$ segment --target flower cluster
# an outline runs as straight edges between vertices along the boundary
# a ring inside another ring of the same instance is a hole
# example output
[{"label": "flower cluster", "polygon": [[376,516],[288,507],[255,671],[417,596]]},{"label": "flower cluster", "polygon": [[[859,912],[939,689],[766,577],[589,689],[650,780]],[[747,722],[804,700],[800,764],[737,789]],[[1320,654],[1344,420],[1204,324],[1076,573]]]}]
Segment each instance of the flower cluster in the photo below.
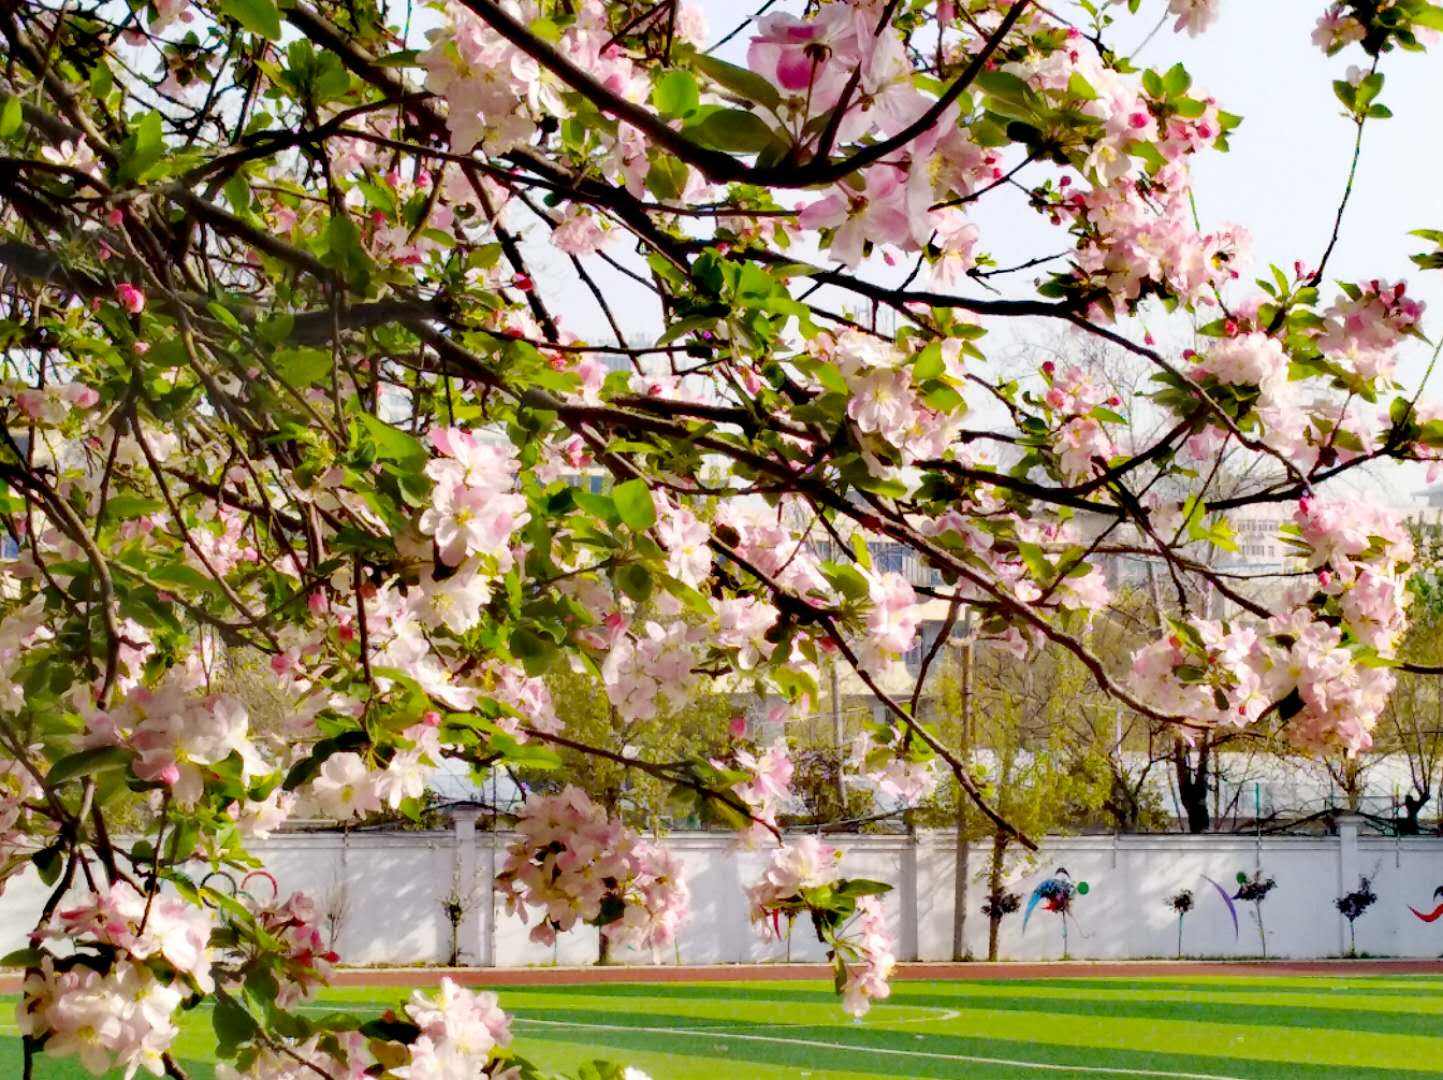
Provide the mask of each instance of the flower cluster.
[{"label": "flower cluster", "polygon": [[303,1042],[280,1041],[258,1048],[245,1068],[238,1069],[223,1062],[217,1066],[217,1080],[305,1080],[319,1075],[358,1080],[377,1064],[366,1037],[358,1031],[316,1034]]},{"label": "flower cluster", "polygon": [[894,942],[883,915],[880,897],[869,895],[858,898],[855,919],[838,945],[838,954],[844,958],[844,979],[841,992],[843,1007],[856,1018],[865,1015],[874,1000],[884,999],[890,995],[889,977],[895,966]]},{"label": "flower cluster", "polygon": [[[889,343],[853,330],[839,334],[832,347],[832,357],[850,393],[846,412],[863,435],[875,437],[889,454],[894,454],[905,464],[921,459],[940,457],[948,450],[961,423],[962,406],[944,412],[928,405],[918,378],[918,359]],[[943,354],[940,376],[953,391],[962,385],[964,374],[956,354]]]},{"label": "flower cluster", "polygon": [[692,670],[702,636],[699,630],[678,619],[666,625],[654,620],[647,620],[636,634],[622,633],[617,638],[601,667],[601,675],[610,701],[622,716],[630,720],[642,720],[656,717],[660,705],[681,706],[695,680]]},{"label": "flower cluster", "polygon": [[8,380],[0,384],[0,407],[13,407],[17,414],[16,421],[43,427],[61,427],[71,416],[86,412],[99,401],[99,393],[83,383],[71,382],[38,387],[28,386],[15,380]]},{"label": "flower cluster", "polygon": [[1179,32],[1185,31],[1192,36],[1196,36],[1206,31],[1217,19],[1221,0],[1169,0],[1168,12],[1178,17],[1173,28]]},{"label": "flower cluster", "polygon": [[[733,752],[730,766],[747,773],[747,778],[734,786],[732,792],[747,806],[756,823],[745,834],[748,840],[755,842],[764,834],[766,825],[775,827],[778,815],[790,798],[794,766],[784,739],[779,738],[759,753],[741,746]],[[727,767],[722,761],[712,761],[713,765],[719,768]]]},{"label": "flower cluster", "polygon": [[1253,626],[1195,618],[1175,624],[1172,635],[1138,652],[1132,668],[1137,688],[1155,707],[1205,725],[1248,726],[1275,706],[1293,741],[1310,748],[1340,747],[1353,754],[1365,749],[1395,680],[1386,666],[1370,662],[1370,655],[1391,656],[1404,622],[1412,546],[1406,531],[1393,515],[1353,504],[1311,499],[1302,501],[1287,534],[1317,572],[1317,589],[1295,597],[1289,609]]},{"label": "flower cluster", "polygon": [[59,971],[48,956],[39,968],[27,974],[15,1017],[20,1033],[41,1043],[48,1054],[78,1057],[82,1065],[94,1075],[118,1068],[128,1080],[142,1069],[158,1077],[166,1073],[163,1057],[178,1034],[175,1013],[186,993],[180,984],[163,982],[145,965],[118,959],[105,972],[80,962]]},{"label": "flower cluster", "polygon": [[1367,27],[1349,12],[1347,3],[1332,3],[1319,18],[1312,34],[1313,43],[1330,55],[1340,51],[1350,44],[1363,41],[1367,32]]},{"label": "flower cluster", "polygon": [[800,899],[806,891],[821,888],[838,880],[842,852],[812,835],[805,835],[781,845],[773,853],[767,867],[758,881],[747,888],[751,920],[766,937],[781,937],[780,918],[785,913],[789,919],[806,906]]},{"label": "flower cluster", "polygon": [[41,930],[46,938],[117,948],[137,960],[161,959],[178,973],[185,976],[207,994],[214,986],[210,940],[216,924],[209,912],[166,893],[143,894],[127,881],[119,880],[102,892],[91,892],[80,904],[58,910],[54,924]]},{"label": "flower cluster", "polygon": [[1058,219],[1070,222],[1078,238],[1078,264],[1082,277],[1077,287],[1100,290],[1113,307],[1130,310],[1149,292],[1175,296],[1190,304],[1202,302],[1236,278],[1250,248],[1247,232],[1233,225],[1208,233],[1199,232],[1193,222],[1186,166],[1174,163],[1145,181],[1125,176],[1110,185],[1057,200],[1053,209]]},{"label": "flower cluster", "polygon": [[278,981],[277,1003],[285,1009],[309,998],[317,988],[328,982],[338,955],[327,946],[321,928],[321,920],[314,901],[304,893],[295,892],[282,902],[259,903],[252,906],[258,925],[279,942],[278,963],[272,972],[282,976]]},{"label": "flower cluster", "polygon": [[[43,788],[31,771],[19,760],[7,762],[0,769],[0,896],[11,876],[28,865],[21,856],[31,853],[37,845],[37,841],[48,833],[48,825],[40,823],[39,816],[28,805],[43,796]],[[39,747],[27,749],[26,753],[39,755]]]},{"label": "flower cluster", "polygon": [[511,1040],[509,1017],[498,1007],[496,994],[489,992],[472,992],[460,987],[449,978],[444,978],[434,996],[416,989],[404,1010],[420,1030],[420,1036],[408,1046],[409,1062],[392,1073],[407,1080],[451,1080],[462,1077],[497,1076],[492,1070],[496,1050],[507,1047]]},{"label": "flower cluster", "polygon": [[689,912],[689,894],[679,861],[661,846],[641,840],[630,828],[608,818],[604,810],[579,789],[569,786],[557,795],[532,794],[523,806],[516,826],[519,837],[508,846],[506,859],[497,877],[497,887],[513,914],[525,908],[539,909],[543,916],[531,932],[531,939],[547,944],[579,923],[595,924],[615,945],[656,948],[669,943]]},{"label": "flower cluster", "polygon": [[841,852],[814,836],[807,834],[777,847],[760,879],[747,890],[752,921],[767,940],[783,937],[781,921],[784,916],[789,924],[801,914],[809,912],[820,939],[829,946],[845,1008],[856,1017],[865,1013],[874,999],[884,998],[891,992],[887,981],[895,964],[892,936],[884,919],[879,895],[889,887],[876,882],[844,879],[840,875]]},{"label": "flower cluster", "polygon": [[935,758],[920,739],[908,739],[905,729],[895,726],[886,726],[880,733],[880,739],[865,729],[857,735],[850,748],[849,764],[883,797],[905,806],[913,806],[929,797],[937,787],[941,775]]},{"label": "flower cluster", "polygon": [[441,562],[448,567],[461,567],[470,557],[479,556],[503,569],[509,564],[507,546],[512,534],[528,521],[525,498],[512,492],[517,466],[512,445],[486,441],[469,431],[445,427],[431,433],[432,444],[442,456],[426,466],[426,473],[435,483],[430,505],[419,519],[420,531],[434,539]]},{"label": "flower cluster", "polygon": [[1107,463],[1118,450],[1108,426],[1117,419],[1109,410],[1120,403],[1119,399],[1079,366],[1071,365],[1059,372],[1050,361],[1043,365],[1042,372],[1047,385],[1044,401],[1056,424],[1055,442],[1059,470],[1066,481],[1075,482],[1092,475],[1098,470],[1098,462]]},{"label": "flower cluster", "polygon": [[1395,350],[1407,336],[1416,336],[1425,305],[1407,295],[1406,284],[1374,280],[1359,284],[1343,283],[1343,294],[1324,314],[1324,323],[1316,342],[1327,358],[1367,383],[1380,378],[1391,378],[1396,366]]},{"label": "flower cluster", "polygon": [[107,711],[90,712],[83,744],[92,747],[115,745],[128,747],[136,753],[131,767],[137,777],[169,786],[178,805],[193,806],[200,798],[213,767],[234,754],[241,764],[241,776],[251,776],[266,771],[249,736],[249,716],[243,703],[236,697],[223,694],[203,694],[203,673],[197,668],[174,668],[161,683],[151,688],[135,685],[119,703]]}]

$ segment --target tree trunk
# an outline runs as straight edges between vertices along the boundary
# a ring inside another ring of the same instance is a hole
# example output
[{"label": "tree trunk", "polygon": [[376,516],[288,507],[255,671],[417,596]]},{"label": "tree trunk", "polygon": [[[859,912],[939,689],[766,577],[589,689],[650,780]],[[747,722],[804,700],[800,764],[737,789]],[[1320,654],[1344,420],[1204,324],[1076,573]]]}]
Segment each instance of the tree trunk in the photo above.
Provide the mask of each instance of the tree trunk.
[{"label": "tree trunk", "polygon": [[1180,737],[1175,741],[1173,755],[1179,799],[1185,815],[1189,834],[1200,834],[1208,831],[1212,820],[1209,804],[1211,745],[1206,736],[1203,736],[1198,747],[1196,764],[1190,762],[1188,748]]},{"label": "tree trunk", "polygon": [[599,934],[599,942],[598,955],[596,963],[599,967],[610,963],[610,953],[611,943],[609,937],[604,934]]},{"label": "tree trunk", "polygon": [[1115,831],[1125,834],[1139,832],[1141,809],[1138,792],[1129,785],[1125,776],[1115,766],[1112,772],[1109,794],[1103,805],[1105,810],[1112,816]]},{"label": "tree trunk", "polygon": [[998,943],[1000,926],[1003,915],[1000,909],[1000,899],[1005,891],[1004,878],[1006,848],[1010,838],[1007,834],[997,833],[994,837],[988,877],[990,904],[988,944],[988,960],[994,962],[998,960]]},{"label": "tree trunk", "polygon": [[1411,793],[1405,793],[1403,801],[1404,815],[1398,825],[1398,830],[1401,835],[1414,836],[1420,834],[1420,819],[1421,813],[1431,796],[1431,791],[1424,790],[1416,796]]},{"label": "tree trunk", "polygon": [[838,818],[846,817],[847,799],[843,764],[846,758],[844,725],[836,663],[834,659],[830,665],[831,708],[833,731],[833,741],[836,758],[836,770],[835,779],[838,802]]},{"label": "tree trunk", "polygon": [[[968,799],[959,782],[957,792],[952,959],[956,961],[971,960],[971,955],[966,942],[965,923],[967,911],[970,870],[970,843],[968,835]],[[961,646],[960,711],[960,734],[959,759],[965,766],[970,760],[971,728],[971,674],[972,646],[970,640]]]}]

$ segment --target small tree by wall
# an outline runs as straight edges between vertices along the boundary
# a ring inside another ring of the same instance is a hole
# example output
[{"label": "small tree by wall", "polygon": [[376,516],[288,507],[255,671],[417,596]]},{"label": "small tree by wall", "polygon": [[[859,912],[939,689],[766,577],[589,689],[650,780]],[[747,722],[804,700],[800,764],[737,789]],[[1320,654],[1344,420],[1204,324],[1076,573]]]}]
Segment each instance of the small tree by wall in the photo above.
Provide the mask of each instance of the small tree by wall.
[{"label": "small tree by wall", "polygon": [[1258,929],[1262,955],[1265,960],[1267,956],[1266,932],[1261,905],[1277,884],[1274,878],[1265,875],[1260,868],[1250,877],[1242,871],[1237,874],[1238,888],[1232,899],[1253,904]]},{"label": "small tree by wall", "polygon": [[[1085,672],[1075,660],[1059,652],[1045,653],[1024,666],[997,650],[979,649],[973,662],[973,727],[969,742],[977,749],[972,764],[974,781],[1006,821],[1030,836],[1063,833],[1077,821],[1079,808],[1094,810],[1102,805],[1111,787],[1111,776],[1102,758],[1070,736],[1066,715],[1084,691]],[[976,839],[991,839],[992,851],[981,874],[986,886],[984,911],[989,919],[988,960],[998,960],[1001,919],[1007,914],[1008,877],[1019,865],[1030,861],[1017,858],[1021,849],[1010,830],[994,826],[980,815],[972,815]],[[955,736],[956,718],[962,716],[960,673],[954,665],[938,679],[938,699],[943,720],[939,725],[947,737]],[[952,814],[929,814],[932,823],[950,824]],[[955,800],[961,797],[955,783],[939,787]]]},{"label": "small tree by wall", "polygon": [[1178,920],[1177,937],[1177,958],[1181,960],[1183,953],[1183,927],[1185,918],[1195,905],[1194,893],[1188,889],[1183,889],[1168,898],[1167,903],[1177,916]]},{"label": "small tree by wall", "polygon": [[1336,908],[1348,922],[1350,939],[1349,956],[1356,956],[1355,922],[1378,900],[1368,877],[1364,876],[1360,878],[1358,888],[1338,898],[1335,902]]},{"label": "small tree by wall", "polygon": [[448,967],[458,966],[461,956],[461,928],[468,914],[477,908],[482,900],[482,891],[476,882],[472,882],[468,889],[462,879],[460,866],[453,867],[449,890],[440,899],[441,908],[449,929]]}]

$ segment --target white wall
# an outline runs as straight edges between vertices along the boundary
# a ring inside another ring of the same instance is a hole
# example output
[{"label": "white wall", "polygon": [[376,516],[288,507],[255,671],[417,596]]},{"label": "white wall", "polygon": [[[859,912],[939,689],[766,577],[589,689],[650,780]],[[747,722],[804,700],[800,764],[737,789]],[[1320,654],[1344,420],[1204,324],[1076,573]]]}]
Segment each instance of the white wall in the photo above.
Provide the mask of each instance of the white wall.
[{"label": "white wall", "polygon": [[[1050,837],[1033,866],[1017,865],[1009,882],[1023,896],[1061,866],[1090,889],[1076,900],[1068,937],[1070,955],[1081,958],[1171,957],[1176,951],[1176,919],[1164,900],[1181,888],[1193,889],[1197,905],[1185,922],[1184,951],[1189,956],[1246,957],[1262,952],[1252,905],[1238,904],[1241,931],[1235,936],[1227,911],[1203,875],[1233,890],[1238,872],[1261,867],[1279,883],[1263,906],[1268,956],[1299,958],[1337,956],[1347,948],[1346,925],[1332,903],[1367,873],[1380,900],[1357,922],[1358,950],[1378,956],[1443,956],[1443,920],[1425,925],[1407,909],[1433,910],[1433,889],[1443,885],[1443,840],[1357,838],[1355,827],[1345,824],[1338,838],[1254,838],[1226,836]],[[458,871],[475,880],[478,901],[462,931],[463,960],[507,966],[590,963],[596,958],[597,933],[588,927],[565,937],[553,948],[530,943],[526,924],[489,900],[494,843],[506,840],[461,824],[455,832],[281,835],[252,847],[287,892],[304,888],[325,908],[345,897],[337,948],[346,962],[361,964],[444,963],[451,934],[440,905]],[[677,944],[654,961],[705,964],[822,959],[822,949],[799,922],[790,945],[763,942],[748,924],[743,885],[759,876],[767,853],[738,851],[724,835],[678,834],[667,839],[686,867],[694,911]],[[883,900],[903,959],[943,960],[951,957],[954,852],[949,834],[937,833],[917,837],[834,837],[845,852],[844,873],[887,881],[895,887]],[[1039,908],[1024,935],[1021,914],[1004,919],[999,946],[1004,959],[1050,959],[1062,953],[1061,920]],[[28,874],[13,879],[0,901],[0,950],[20,948],[43,901],[43,888]],[[975,878],[970,887],[967,936],[974,955],[985,956],[987,923],[980,911],[985,887]],[[971,866],[980,876],[989,854],[987,845],[973,845]],[[652,955],[625,951],[614,959],[634,963],[653,963]]]}]

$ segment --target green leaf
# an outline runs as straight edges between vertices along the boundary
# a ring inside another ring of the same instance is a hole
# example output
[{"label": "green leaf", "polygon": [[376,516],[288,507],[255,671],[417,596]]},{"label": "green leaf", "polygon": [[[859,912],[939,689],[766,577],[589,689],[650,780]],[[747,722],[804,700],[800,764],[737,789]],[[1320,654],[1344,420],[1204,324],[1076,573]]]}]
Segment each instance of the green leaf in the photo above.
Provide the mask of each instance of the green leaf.
[{"label": "green leaf", "polygon": [[406,49],[391,53],[372,62],[376,65],[383,67],[407,67],[416,65],[420,55],[420,51],[416,49]]},{"label": "green leaf", "polygon": [[92,68],[89,80],[89,88],[92,95],[98,100],[103,100],[109,96],[114,87],[114,80],[113,75],[108,64],[102,61]]},{"label": "green leaf", "polygon": [[215,580],[208,575],[184,563],[156,563],[146,570],[146,576],[157,585],[208,592],[223,595],[223,591]]},{"label": "green leaf", "polygon": [[622,522],[634,530],[639,532],[650,528],[656,522],[656,510],[652,495],[645,482],[639,479],[633,479],[616,486],[612,493],[612,499]]},{"label": "green leaf", "polygon": [[639,603],[645,602],[652,595],[654,583],[651,575],[645,566],[637,563],[627,563],[616,572],[616,581],[619,588],[628,596]]},{"label": "green leaf", "polygon": [[294,316],[287,312],[282,312],[272,317],[261,320],[254,328],[261,340],[273,346],[279,346],[291,337],[294,327]]},{"label": "green leaf", "polygon": [[343,213],[330,219],[326,232],[327,251],[322,261],[328,266],[339,270],[353,288],[363,292],[368,283],[371,270],[371,260],[363,245],[359,229],[349,215]]},{"label": "green leaf", "polygon": [[165,509],[165,504],[162,500],[126,493],[109,496],[106,502],[102,516],[102,521],[107,524],[120,521],[132,520]]},{"label": "green leaf", "polygon": [[883,895],[892,890],[892,886],[884,882],[867,879],[847,879],[840,882],[835,891],[838,896],[853,898],[870,895]]},{"label": "green leaf", "polygon": [[1179,97],[1186,93],[1193,83],[1191,77],[1181,63],[1177,63],[1163,77],[1162,84],[1169,97]]},{"label": "green leaf", "polygon": [[43,884],[49,886],[53,885],[59,879],[63,866],[63,859],[60,846],[58,842],[36,852],[31,859]]},{"label": "green leaf", "polygon": [[1443,31],[1443,7],[1431,3],[1425,5],[1413,15],[1413,25]]},{"label": "green leaf", "polygon": [[418,470],[424,467],[429,460],[429,455],[422,444],[416,438],[368,413],[364,413],[359,416],[360,423],[375,444],[379,456],[406,468]]},{"label": "green leaf", "polygon": [[701,143],[718,150],[736,153],[755,153],[764,149],[777,139],[772,129],[756,114],[742,110],[724,109],[709,114],[698,124],[686,130]]},{"label": "green leaf", "polygon": [[1078,72],[1074,70],[1069,79],[1067,88],[1069,95],[1088,101],[1096,100],[1099,95],[1089,82]]},{"label": "green leaf", "polygon": [[219,11],[233,18],[247,31],[273,41],[279,41],[281,34],[281,25],[279,12],[274,0],[221,0]]},{"label": "green leaf", "polygon": [[649,169],[645,179],[645,186],[657,199],[665,202],[678,199],[684,191],[689,173],[688,166],[678,158],[666,153],[659,153]]},{"label": "green leaf", "polygon": [[133,757],[132,751],[119,747],[98,747],[81,751],[62,758],[51,767],[45,781],[47,787],[55,787],[74,779],[128,766]]},{"label": "green leaf", "polygon": [[747,69],[707,55],[697,55],[693,61],[694,65],[700,72],[734,93],[746,99],[770,108],[775,108],[781,104],[781,96],[775,86],[763,77]]},{"label": "green leaf", "polygon": [[330,373],[332,366],[332,357],[329,352],[314,348],[303,347],[278,349],[273,359],[282,379],[291,386],[299,389],[314,385]]},{"label": "green leaf", "polygon": [[126,181],[141,179],[160,160],[164,153],[162,122],[161,113],[152,110],[141,118],[132,129],[122,149],[119,177]]},{"label": "green leaf", "polygon": [[700,103],[700,93],[694,77],[690,73],[680,70],[673,70],[664,74],[653,87],[651,99],[658,111],[669,118],[681,118],[695,110]]},{"label": "green leaf", "polygon": [[20,97],[13,95],[6,95],[3,106],[0,106],[0,138],[7,137],[18,131],[23,121],[23,112]]},{"label": "green leaf", "polygon": [[525,627],[518,627],[512,631],[510,638],[510,646],[513,656],[521,661],[528,674],[534,677],[543,673],[551,666],[556,654],[555,644],[545,637]]},{"label": "green leaf", "polygon": [[690,610],[704,617],[708,617],[713,614],[712,604],[706,596],[694,588],[666,575],[661,575],[660,584],[665,591],[680,601]]},{"label": "green leaf", "polygon": [[217,1052],[221,1058],[233,1057],[240,1044],[250,1041],[259,1031],[259,1026],[251,1015],[237,1002],[227,995],[216,1000],[212,1015],[212,1024],[218,1040]]},{"label": "green leaf", "polygon": [[1025,81],[1015,75],[1004,71],[999,70],[981,73],[976,80],[977,85],[990,97],[1002,101],[1008,101],[1018,104],[1026,102],[1031,92]]}]

